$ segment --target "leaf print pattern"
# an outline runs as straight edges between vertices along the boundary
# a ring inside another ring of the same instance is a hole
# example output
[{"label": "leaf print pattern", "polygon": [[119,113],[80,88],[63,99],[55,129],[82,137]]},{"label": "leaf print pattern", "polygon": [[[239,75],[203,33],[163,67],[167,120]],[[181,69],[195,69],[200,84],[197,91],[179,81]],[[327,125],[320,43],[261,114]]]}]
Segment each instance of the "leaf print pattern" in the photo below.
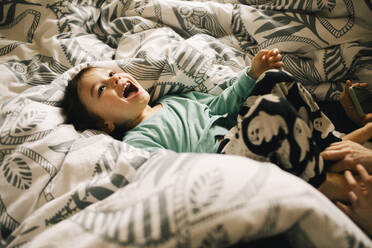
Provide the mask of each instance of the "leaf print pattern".
[{"label": "leaf print pattern", "polygon": [[334,8],[336,5],[336,0],[317,0],[317,5],[319,9],[327,8],[330,13]]},{"label": "leaf print pattern", "polygon": [[2,172],[8,183],[17,188],[22,190],[26,190],[29,189],[32,183],[32,172],[30,168],[24,160],[18,157],[16,157],[4,163],[2,167]]},{"label": "leaf print pattern", "polygon": [[18,134],[25,132],[29,132],[36,128],[39,123],[43,121],[46,116],[47,113],[45,111],[41,111],[31,110],[30,112],[26,112],[25,114],[21,116],[20,120],[18,121],[14,130],[15,133]]},{"label": "leaf print pattern", "polygon": [[342,53],[340,46],[334,46],[336,47],[332,47],[325,49],[324,53],[323,66],[325,70],[326,80],[329,81],[334,81],[343,79],[347,73],[347,67],[345,61],[345,59]]},{"label": "leaf print pattern", "polygon": [[[8,238],[8,237],[12,232],[14,230],[19,226],[19,222],[18,222],[13,218],[9,214],[7,211],[6,206],[3,201],[1,197],[0,198],[0,240],[4,240]],[[1,241],[0,245],[3,245],[3,242]]]},{"label": "leaf print pattern", "polygon": [[63,153],[67,154],[70,149],[71,149],[72,145],[75,141],[76,140],[68,140],[70,141],[66,141],[55,145],[48,146],[50,147],[48,148],[57,153]]},{"label": "leaf print pattern", "polygon": [[299,32],[305,29],[310,29],[311,31],[318,39],[328,45],[328,42],[321,37],[317,29],[316,24],[317,24],[315,15],[309,15],[304,13],[298,12],[299,13],[293,12],[281,12],[270,10],[264,10],[263,13],[265,14],[255,19],[255,21],[262,20],[266,20],[265,24],[256,30],[255,34],[259,34],[267,31],[271,31],[269,34],[264,36],[265,39],[272,39],[276,37],[285,36],[289,36]]},{"label": "leaf print pattern", "polygon": [[318,16],[317,19],[322,24],[325,29],[336,38],[340,38],[346,34],[352,29],[355,24],[355,10],[354,3],[350,0],[344,0],[347,13],[344,14],[348,17],[346,19],[346,23],[340,27],[333,25],[330,20],[322,16]]},{"label": "leaf print pattern", "polygon": [[[3,47],[0,47],[0,56],[3,56],[11,52],[20,45],[23,43],[20,42],[16,42],[12,43]],[[1,39],[1,35],[0,37]]]},{"label": "leaf print pattern", "polygon": [[183,28],[183,31],[185,31],[192,36],[199,33],[203,33],[211,35],[214,37],[222,37],[227,35],[227,34],[223,27],[219,23],[216,14],[209,12],[206,8],[202,7],[197,7],[193,6],[193,7],[187,5],[183,5],[173,10],[180,24]]},{"label": "leaf print pattern", "polygon": [[46,56],[39,54],[37,54],[32,57],[33,58],[21,60],[10,60],[3,64],[11,70],[13,75],[18,79],[16,80],[28,87],[33,86],[44,85],[48,85],[61,74],[67,70],[68,68],[61,63],[60,63],[54,58]]},{"label": "leaf print pattern", "polygon": [[314,82],[322,82],[322,78],[320,74],[312,61],[307,59],[300,58],[296,56],[290,55],[285,55],[282,60],[286,66],[286,70],[292,74],[294,76],[301,81],[302,84],[307,85],[311,85],[313,81]]},{"label": "leaf print pattern", "polygon": [[202,209],[206,208],[214,202],[219,195],[220,191],[223,186],[223,177],[218,170],[213,170],[203,174],[193,182],[191,189],[190,201],[192,208],[192,212],[197,215]]}]

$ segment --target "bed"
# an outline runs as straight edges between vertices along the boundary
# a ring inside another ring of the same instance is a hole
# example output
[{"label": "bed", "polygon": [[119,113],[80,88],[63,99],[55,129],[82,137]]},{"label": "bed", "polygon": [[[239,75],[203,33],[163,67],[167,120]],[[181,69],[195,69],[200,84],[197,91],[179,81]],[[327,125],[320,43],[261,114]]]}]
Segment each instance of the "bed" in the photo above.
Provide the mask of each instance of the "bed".
[{"label": "bed", "polygon": [[96,130],[76,131],[71,125],[65,124],[60,104],[68,80],[86,66],[113,67],[132,74],[150,92],[152,101],[165,94],[196,91],[218,94],[227,87],[242,69],[249,64],[254,54],[261,49],[279,48],[283,55],[284,69],[292,74],[320,101],[336,101],[346,78],[372,83],[372,58],[371,1],[333,0],[234,0],[194,1],[159,0],[83,0],[61,1],[14,0],[0,2],[0,73],[1,77],[0,134],[0,247],[230,247],[242,245],[256,247],[260,240],[275,241],[270,245],[279,245],[278,239],[289,247],[372,247],[372,243],[365,233],[323,195],[300,179],[282,171],[272,164],[257,162],[244,157],[212,154],[180,154],[165,150],[153,153],[137,149]]}]

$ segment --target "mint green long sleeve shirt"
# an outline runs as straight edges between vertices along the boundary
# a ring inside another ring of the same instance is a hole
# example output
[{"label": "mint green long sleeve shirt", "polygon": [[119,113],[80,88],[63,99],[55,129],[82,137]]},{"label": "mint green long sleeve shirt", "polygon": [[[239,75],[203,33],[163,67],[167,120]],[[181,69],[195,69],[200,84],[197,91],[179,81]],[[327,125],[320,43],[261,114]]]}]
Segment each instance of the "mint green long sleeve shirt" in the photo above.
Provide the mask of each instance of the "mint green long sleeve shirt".
[{"label": "mint green long sleeve shirt", "polygon": [[217,96],[199,92],[190,92],[178,95],[168,95],[161,98],[157,101],[163,106],[160,110],[126,133],[122,140],[131,145],[151,152],[160,149],[167,149],[179,152],[213,153],[217,152],[218,146],[218,137],[225,135],[230,128],[236,124],[236,118],[239,111],[255,85],[255,81],[246,74],[248,67],[240,73],[236,81]]}]

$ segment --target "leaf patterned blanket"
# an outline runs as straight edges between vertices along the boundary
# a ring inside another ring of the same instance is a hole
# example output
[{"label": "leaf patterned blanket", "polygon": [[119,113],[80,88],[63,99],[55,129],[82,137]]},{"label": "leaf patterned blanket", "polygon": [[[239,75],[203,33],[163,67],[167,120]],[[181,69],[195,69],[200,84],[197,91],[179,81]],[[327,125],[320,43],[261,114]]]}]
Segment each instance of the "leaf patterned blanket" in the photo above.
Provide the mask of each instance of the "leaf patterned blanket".
[{"label": "leaf patterned blanket", "polygon": [[283,56],[284,68],[296,77],[319,100],[336,101],[346,79],[372,83],[372,38],[371,21],[372,5],[370,0],[221,0],[208,1],[146,0],[47,0],[4,0],[0,5],[0,247],[230,247],[240,243],[251,243],[278,237],[288,247],[372,247],[372,242],[355,224],[320,193],[299,179],[281,171],[271,164],[258,162],[241,157],[211,154],[179,154],[168,151],[150,153],[134,148],[103,133],[93,130],[78,132],[70,125],[65,124],[60,105],[67,81],[83,68],[91,65],[115,68],[132,74],[150,93],[153,101],[164,95],[196,90],[217,95],[232,83],[239,72],[249,65],[254,54],[261,49],[279,48]]}]

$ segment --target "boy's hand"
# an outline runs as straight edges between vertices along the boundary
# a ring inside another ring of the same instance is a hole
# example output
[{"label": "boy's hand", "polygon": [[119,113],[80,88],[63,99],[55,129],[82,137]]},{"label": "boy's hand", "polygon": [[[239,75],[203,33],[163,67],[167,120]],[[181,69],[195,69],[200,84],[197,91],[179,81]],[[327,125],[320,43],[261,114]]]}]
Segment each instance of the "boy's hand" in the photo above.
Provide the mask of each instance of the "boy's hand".
[{"label": "boy's hand", "polygon": [[252,62],[250,70],[247,73],[251,78],[256,79],[264,72],[267,70],[272,69],[278,69],[282,68],[283,64],[284,63],[280,61],[282,57],[278,49],[273,49],[269,50],[260,50],[253,59]]}]

